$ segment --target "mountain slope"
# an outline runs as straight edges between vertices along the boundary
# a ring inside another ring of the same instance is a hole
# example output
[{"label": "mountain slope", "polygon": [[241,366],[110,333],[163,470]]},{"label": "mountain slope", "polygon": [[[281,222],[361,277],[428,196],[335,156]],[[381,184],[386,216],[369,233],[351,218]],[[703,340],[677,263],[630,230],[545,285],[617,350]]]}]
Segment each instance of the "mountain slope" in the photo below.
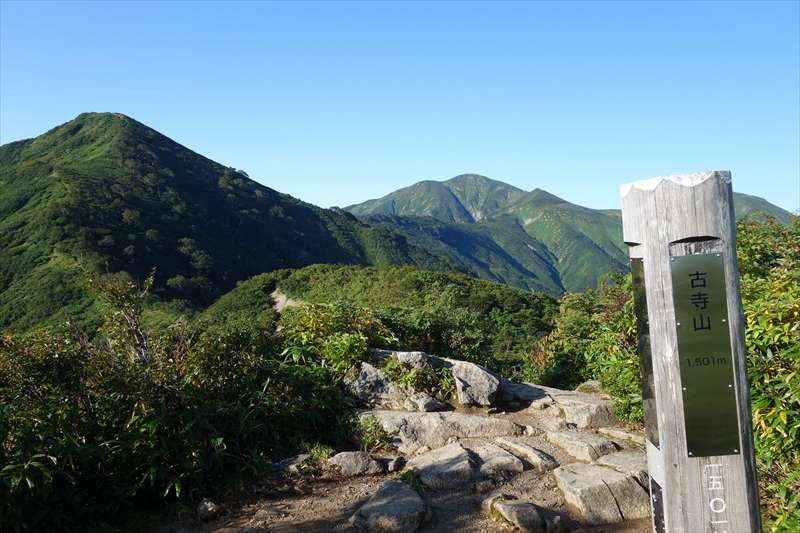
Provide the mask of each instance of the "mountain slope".
[{"label": "mountain slope", "polygon": [[361,219],[373,227],[389,229],[402,235],[419,246],[431,252],[448,258],[474,276],[495,281],[526,290],[545,292],[559,297],[564,291],[558,272],[552,265],[555,259],[542,242],[531,236],[511,217],[501,217],[483,224],[470,224],[450,222],[430,217],[386,215],[366,215]]},{"label": "mountain slope", "polygon": [[[540,189],[529,192],[475,174],[465,174],[440,183],[428,181],[398,190],[382,198],[345,208],[368,223],[401,233],[411,242],[452,259],[475,275],[528,289],[545,290],[557,296],[564,290],[575,292],[596,287],[598,278],[613,270],[628,270],[628,249],[622,240],[621,210],[594,210],[572,204]],[[733,193],[737,218],[761,210],[781,218],[786,212],[760,198]],[[522,243],[530,253],[519,247]]]},{"label": "mountain slope", "polygon": [[70,315],[89,316],[96,313],[95,302],[81,286],[82,271],[126,271],[142,279],[156,266],[158,270],[154,292],[164,300],[179,300],[196,307],[204,307],[235,286],[236,282],[265,271],[303,266],[314,263],[348,263],[377,266],[411,264],[431,269],[451,269],[453,265],[412,245],[388,230],[370,228],[342,210],[326,210],[307,204],[250,180],[246,175],[202,157],[157,132],[123,115],[87,113],[34,139],[11,143],[0,147],[0,326],[25,329],[39,323],[63,321],[62,305]]},{"label": "mountain slope", "polygon": [[[542,288],[551,294],[560,295],[565,290],[574,292],[597,286],[597,279],[611,270],[628,268],[627,248],[622,241],[621,218],[612,212],[587,209],[567,202],[539,189],[529,192],[477,175],[467,174],[439,183],[425,182],[396,191],[383,198],[348,207],[348,211],[359,216],[368,223],[396,231],[404,235],[412,242],[454,260],[476,275],[510,284],[522,288]],[[418,217],[434,218],[446,224],[447,234],[419,221]],[[474,255],[466,235],[481,235],[480,258]],[[398,215],[402,217],[376,219],[374,215]],[[441,213],[470,213],[455,218]],[[403,217],[416,217],[406,222]]]}]

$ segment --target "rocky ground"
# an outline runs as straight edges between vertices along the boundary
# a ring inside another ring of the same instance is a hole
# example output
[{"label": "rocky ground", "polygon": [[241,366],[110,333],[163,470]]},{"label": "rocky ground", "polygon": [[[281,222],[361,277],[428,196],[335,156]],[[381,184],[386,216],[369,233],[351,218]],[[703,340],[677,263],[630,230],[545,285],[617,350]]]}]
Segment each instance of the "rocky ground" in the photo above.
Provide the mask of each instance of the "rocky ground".
[{"label": "rocky ground", "polygon": [[[392,436],[395,453],[358,457],[361,466],[329,465],[314,475],[294,475],[271,490],[246,500],[216,501],[213,516],[201,522],[194,516],[183,516],[153,528],[152,533],[214,532],[219,533],[303,533],[385,531],[432,533],[568,532],[643,533],[651,532],[644,441],[640,431],[628,431],[613,422],[608,399],[601,395],[562,391],[501,380],[489,387],[488,398],[472,398],[473,406],[438,407],[436,412],[411,411],[408,392],[394,388],[365,366],[362,401],[373,408],[359,412],[362,417],[375,417]],[[392,458],[414,471],[425,486],[419,494],[404,484],[390,481],[386,466]],[[470,377],[458,381],[460,399],[485,387],[474,368],[454,370]],[[397,409],[404,402],[406,410]]]}]

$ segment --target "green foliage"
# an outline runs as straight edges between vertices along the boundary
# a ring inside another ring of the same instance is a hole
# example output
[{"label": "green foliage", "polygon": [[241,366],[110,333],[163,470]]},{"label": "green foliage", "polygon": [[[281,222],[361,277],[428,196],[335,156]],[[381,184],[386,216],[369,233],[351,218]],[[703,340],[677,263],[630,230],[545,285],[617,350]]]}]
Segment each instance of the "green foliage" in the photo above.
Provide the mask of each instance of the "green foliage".
[{"label": "green foliage", "polygon": [[[346,405],[338,373],[328,365],[313,361],[300,364],[279,359],[285,340],[275,332],[275,322],[254,317],[242,317],[198,331],[181,321],[159,331],[143,327],[142,308],[152,278],[139,285],[118,275],[91,279],[89,284],[111,307],[98,336],[92,339],[72,324],[59,330],[39,330],[26,334],[5,334],[0,349],[0,481],[3,488],[0,521],[17,531],[48,531],[92,527],[100,516],[108,523],[121,523],[130,513],[193,508],[199,498],[273,473],[271,458],[292,452],[307,441],[323,442],[346,432],[349,427],[339,418]],[[375,431],[361,436],[375,443]]]},{"label": "green foliage", "polygon": [[[438,356],[472,360],[499,370],[520,364],[524,355],[533,351],[541,337],[551,330],[550,320],[556,310],[555,301],[547,295],[531,293],[484,280],[475,279],[463,274],[425,271],[411,267],[365,268],[337,265],[315,265],[293,272],[277,281],[277,288],[290,297],[308,302],[329,303],[343,302],[367,308],[391,335],[385,332],[380,335],[365,333],[370,346],[376,348],[402,348],[425,351]],[[231,294],[249,290],[248,281]],[[290,316],[303,311],[286,310],[283,314]]]},{"label": "green foliage", "polygon": [[427,489],[421,480],[419,472],[415,470],[404,470],[401,472],[396,472],[390,475],[389,479],[405,483],[412,487],[416,491],[419,493],[424,493]]},{"label": "green foliage", "polygon": [[390,440],[390,436],[385,430],[378,420],[372,417],[357,417],[353,416],[349,421],[351,425],[350,434],[360,450],[369,452],[386,451],[391,451]]},{"label": "green foliage", "polygon": [[551,386],[569,389],[588,379],[600,379],[602,385],[625,393],[622,398],[627,399],[638,390],[638,359],[635,355],[635,325],[633,321],[630,290],[630,276],[618,271],[601,280],[599,289],[566,294],[561,302],[558,316],[554,320],[555,328],[520,371],[521,377],[527,380]]},{"label": "green foliage", "polygon": [[781,224],[771,217],[759,216],[737,222],[737,241],[742,294],[746,324],[746,338],[754,430],[762,505],[768,522],[775,531],[794,531],[800,523],[800,376],[800,226],[800,217],[794,216],[788,225]]}]

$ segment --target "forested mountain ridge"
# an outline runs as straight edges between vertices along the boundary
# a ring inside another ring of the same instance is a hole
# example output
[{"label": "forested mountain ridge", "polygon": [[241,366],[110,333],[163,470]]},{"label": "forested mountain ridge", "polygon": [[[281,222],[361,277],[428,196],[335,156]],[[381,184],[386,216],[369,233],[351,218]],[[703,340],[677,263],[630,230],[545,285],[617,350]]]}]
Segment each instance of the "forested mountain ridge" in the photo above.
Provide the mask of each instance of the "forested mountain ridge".
[{"label": "forested mountain ridge", "polygon": [[[628,250],[622,239],[621,210],[596,210],[575,205],[538,188],[530,192],[479,175],[465,174],[443,182],[425,181],[398,190],[382,198],[344,208],[369,224],[395,231],[407,237],[410,242],[451,259],[475,275],[526,289],[543,290],[557,296],[565,291],[578,292],[597,286],[597,279],[612,270],[628,270]],[[734,193],[734,202],[738,218],[759,210],[785,220],[787,212],[760,198]]]},{"label": "forested mountain ridge", "polygon": [[254,182],[243,172],[215,163],[134,120],[120,114],[87,113],[36,138],[0,146],[0,327],[25,329],[41,323],[64,320],[61,308],[73,316],[93,315],[94,300],[81,285],[82,269],[90,272],[123,270],[143,280],[155,266],[158,270],[153,292],[166,301],[203,308],[234,287],[238,281],[266,271],[318,263],[340,263],[378,266],[412,264],[431,270],[458,269],[452,263],[413,246],[391,231],[371,228],[343,210],[318,208]]},{"label": "forested mountain ridge", "polygon": [[[259,273],[320,263],[340,263],[366,266],[413,265],[430,270],[455,270],[527,290],[546,292],[555,297],[597,286],[597,279],[610,271],[628,268],[627,249],[621,242],[621,219],[619,210],[592,210],[572,204],[539,189],[529,192],[479,175],[467,174],[443,182],[427,181],[399,190],[386,197],[347,208],[320,209],[253,181],[242,171],[216,163],[123,114],[86,113],[37,137],[0,146],[0,328],[23,329],[61,322],[66,314],[76,319],[98,317],[101,311],[82,283],[87,273],[123,271],[144,280],[154,267],[158,271],[151,292],[168,312],[205,308],[240,282]],[[781,210],[759,198],[735,194],[737,215],[758,210],[781,214]]]}]

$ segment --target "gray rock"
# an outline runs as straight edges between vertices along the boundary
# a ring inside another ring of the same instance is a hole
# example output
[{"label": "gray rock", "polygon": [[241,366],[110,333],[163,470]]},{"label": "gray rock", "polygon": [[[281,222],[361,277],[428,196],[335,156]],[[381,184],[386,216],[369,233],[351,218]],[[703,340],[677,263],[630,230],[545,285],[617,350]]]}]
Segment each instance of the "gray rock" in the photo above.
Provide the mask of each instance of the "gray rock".
[{"label": "gray rock", "polygon": [[618,422],[612,411],[612,403],[610,398],[602,395],[560,390],[546,387],[541,387],[544,392],[553,399],[559,409],[563,411],[566,422],[582,429],[604,427],[613,425]]},{"label": "gray rock", "polygon": [[600,457],[617,451],[616,445],[610,440],[600,437],[583,433],[571,432],[547,432],[547,438],[550,442],[559,446],[578,460],[587,463],[594,461]]},{"label": "gray rock", "polygon": [[559,431],[564,430],[568,428],[566,421],[562,418],[555,416],[553,417],[544,417],[540,420],[540,424],[545,430],[550,431]]},{"label": "gray rock", "polygon": [[557,482],[567,501],[578,508],[586,521],[593,525],[616,523],[625,520],[649,517],[650,507],[648,494],[632,475],[621,473],[607,467],[575,463],[560,467],[554,471]]},{"label": "gray rock", "polygon": [[[592,525],[598,525],[622,522],[623,518],[615,499],[609,488],[603,481],[601,476],[588,476],[586,472],[576,470],[575,466],[590,466],[577,464],[559,467],[554,472],[558,486],[562,491],[567,502],[576,507],[585,521]],[[603,467],[589,467],[595,469]]]},{"label": "gray rock", "polygon": [[390,442],[395,449],[407,455],[412,455],[422,448],[438,448],[446,445],[451,438],[463,439],[468,438],[507,436],[520,436],[525,429],[510,420],[451,412],[421,413],[411,413],[399,411],[356,411],[358,416],[376,418],[391,437]]},{"label": "gray rock", "polygon": [[196,508],[197,516],[199,521],[205,521],[209,520],[218,514],[222,507],[216,504],[208,498],[203,498]]},{"label": "gray rock", "polygon": [[431,412],[440,410],[445,408],[447,405],[426,393],[422,392],[416,392],[410,396],[408,401],[412,403],[415,409],[407,409],[411,411]]},{"label": "gray rock", "polygon": [[373,360],[383,365],[390,357],[396,357],[401,362],[409,365],[413,368],[423,368],[427,367],[438,368],[442,366],[442,360],[436,357],[420,351],[405,352],[399,351],[374,349],[373,352]]},{"label": "gray rock", "polygon": [[278,469],[290,475],[299,475],[303,473],[301,467],[304,462],[308,460],[311,456],[310,454],[300,454],[283,460],[276,465]]},{"label": "gray rock", "polygon": [[535,507],[529,503],[513,500],[497,499],[493,504],[493,509],[499,513],[504,518],[525,533],[540,533],[543,529],[544,524]]},{"label": "gray rock", "polygon": [[507,498],[508,496],[498,491],[492,493],[481,501],[481,507],[486,513],[491,514],[493,511],[494,502]]},{"label": "gray rock", "polygon": [[521,457],[531,463],[537,471],[549,471],[555,469],[558,465],[557,461],[549,455],[542,451],[532,446],[523,440],[507,437],[499,437],[494,441],[519,457]]},{"label": "gray rock", "polygon": [[417,492],[405,483],[387,480],[365,505],[360,508],[350,519],[351,524],[361,531],[372,533],[382,532],[389,533],[414,533],[430,516],[428,508]]},{"label": "gray rock", "polygon": [[500,388],[505,391],[511,392],[514,396],[516,400],[527,402],[542,402],[541,405],[554,402],[542,387],[528,383],[517,383],[504,378],[500,378]]},{"label": "gray rock", "polygon": [[362,403],[367,406],[385,409],[403,409],[407,397],[413,392],[395,383],[389,381],[381,370],[368,363],[362,363],[360,370],[354,378],[345,377],[345,384],[353,395]]},{"label": "gray rock", "polygon": [[471,451],[479,458],[480,464],[479,473],[485,477],[493,477],[502,472],[519,473],[523,472],[523,465],[520,459],[499,446],[487,442],[486,444],[472,448]]},{"label": "gray rock", "polygon": [[408,470],[414,470],[418,472],[420,479],[425,486],[434,489],[449,489],[461,487],[471,482],[475,475],[474,465],[468,451],[459,443],[454,443],[447,446],[433,450],[425,454],[409,460],[406,466]]},{"label": "gray rock", "polygon": [[579,392],[592,393],[598,393],[602,392],[600,382],[597,380],[592,380],[584,382],[576,387],[575,391]]},{"label": "gray rock", "polygon": [[580,405],[563,405],[562,408],[566,422],[582,429],[599,427],[618,422],[611,409],[610,405],[604,405],[578,404]]},{"label": "gray rock", "polygon": [[646,454],[635,452],[617,452],[598,458],[593,464],[610,467],[621,473],[633,476],[639,483],[642,487],[649,488],[649,480],[647,458]]},{"label": "gray rock", "polygon": [[395,472],[400,471],[404,468],[405,464],[405,459],[400,456],[396,456],[387,458],[386,463],[386,468],[388,472]]},{"label": "gray rock", "polygon": [[597,430],[598,433],[605,436],[618,441],[625,442],[630,441],[636,444],[643,446],[645,445],[645,438],[643,434],[629,432],[624,429],[616,427],[604,427]]},{"label": "gray rock", "polygon": [[525,426],[524,431],[524,435],[529,436],[535,436],[544,435],[545,431],[542,429],[538,427],[534,426]]},{"label": "gray rock", "polygon": [[515,398],[515,397],[512,391],[501,389],[499,392],[499,396],[501,401],[508,402],[512,402]]},{"label": "gray rock", "polygon": [[500,382],[491,372],[479,365],[467,362],[447,359],[444,364],[452,373],[455,379],[459,403],[467,405],[480,405],[487,406],[493,403],[496,397]]},{"label": "gray rock", "polygon": [[352,451],[348,452],[342,452],[328,459],[328,463],[338,468],[341,474],[348,477],[364,475],[373,475],[386,473],[383,466],[372,458],[367,452],[361,451]]}]

